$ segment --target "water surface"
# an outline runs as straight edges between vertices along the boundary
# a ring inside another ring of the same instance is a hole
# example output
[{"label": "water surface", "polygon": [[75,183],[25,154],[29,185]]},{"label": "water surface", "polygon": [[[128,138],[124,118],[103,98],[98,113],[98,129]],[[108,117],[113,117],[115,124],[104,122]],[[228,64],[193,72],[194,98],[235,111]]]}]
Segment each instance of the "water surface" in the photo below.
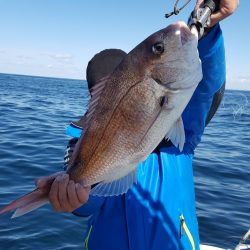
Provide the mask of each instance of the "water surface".
[{"label": "water surface", "polygon": [[[65,128],[70,121],[75,120],[84,113],[85,108],[88,98],[88,94],[85,81],[0,74],[0,155],[1,163],[0,186],[0,206],[1,206],[34,188],[34,179],[61,170],[63,166],[63,158],[65,147],[69,138],[64,134]],[[243,234],[250,228],[250,169],[249,165],[250,159],[249,153],[250,145],[250,92],[234,91],[226,91],[225,97],[218,112],[206,130],[202,142],[196,151],[194,166],[196,189],[198,219],[200,227],[200,237],[202,243],[233,249]],[[14,220],[5,215],[0,217],[0,249],[17,250],[49,249],[54,250],[65,249],[83,249],[83,235],[86,228],[86,219],[67,214],[54,213],[48,205],[36,211]]]}]

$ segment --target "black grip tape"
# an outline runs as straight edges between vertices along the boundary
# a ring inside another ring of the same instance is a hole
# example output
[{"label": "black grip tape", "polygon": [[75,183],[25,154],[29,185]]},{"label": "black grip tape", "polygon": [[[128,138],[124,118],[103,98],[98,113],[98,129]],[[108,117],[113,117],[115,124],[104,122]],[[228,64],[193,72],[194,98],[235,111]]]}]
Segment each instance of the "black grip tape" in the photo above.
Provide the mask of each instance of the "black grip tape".
[{"label": "black grip tape", "polygon": [[205,6],[209,7],[212,13],[218,11],[219,9],[220,1],[218,0],[206,0],[204,4],[204,7],[207,7]]}]

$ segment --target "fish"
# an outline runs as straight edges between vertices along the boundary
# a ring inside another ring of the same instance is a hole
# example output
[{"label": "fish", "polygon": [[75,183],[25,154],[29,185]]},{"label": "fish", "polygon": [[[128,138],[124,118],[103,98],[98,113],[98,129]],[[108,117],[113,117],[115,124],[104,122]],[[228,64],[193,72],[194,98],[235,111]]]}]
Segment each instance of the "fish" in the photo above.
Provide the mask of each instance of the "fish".
[{"label": "fish", "polygon": [[[202,78],[202,69],[197,46],[198,40],[185,23],[180,21],[156,32],[148,37],[122,58],[113,70],[98,80],[91,90],[91,98],[89,102],[88,109],[83,119],[83,132],[75,147],[67,169],[70,179],[86,187],[91,187],[90,195],[101,196],[113,196],[123,194],[136,182],[136,166],[145,160],[161,141],[164,137],[169,140],[182,152],[185,141],[184,127],[181,115]],[[13,217],[17,217],[27,213],[47,203],[50,189],[55,177],[52,176],[43,188],[38,188],[0,209],[0,214],[15,210]]]}]

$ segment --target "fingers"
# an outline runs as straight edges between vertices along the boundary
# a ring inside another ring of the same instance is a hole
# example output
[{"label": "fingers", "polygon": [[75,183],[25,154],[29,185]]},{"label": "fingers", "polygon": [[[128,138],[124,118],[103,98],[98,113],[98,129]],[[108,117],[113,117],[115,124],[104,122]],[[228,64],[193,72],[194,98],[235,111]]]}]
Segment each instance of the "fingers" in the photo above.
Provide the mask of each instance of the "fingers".
[{"label": "fingers", "polygon": [[69,176],[66,174],[58,176],[57,176],[51,187],[51,189],[49,195],[49,199],[54,210],[58,212],[71,212],[78,208],[88,201],[89,196],[90,188],[85,188],[78,183],[76,185],[75,182],[71,180],[69,180]]},{"label": "fingers", "polygon": [[[219,10],[215,13],[211,15],[211,21],[209,27],[212,27],[217,23],[234,13],[238,6],[240,1],[238,0],[220,0],[220,3]],[[204,2],[204,0],[197,0],[196,7],[195,5],[195,10],[197,10]]]},{"label": "fingers", "polygon": [[49,199],[52,206],[55,211],[60,212],[62,211],[61,205],[60,205],[58,197],[59,183],[61,176],[58,176],[53,183],[50,190],[49,195]]},{"label": "fingers", "polygon": [[69,175],[67,174],[63,175],[62,175],[59,181],[59,185],[58,196],[59,203],[62,209],[62,211],[68,211],[68,212],[72,211],[72,208],[68,200],[67,185],[68,187],[69,179]]},{"label": "fingers", "polygon": [[74,181],[71,180],[68,186],[68,194],[69,202],[74,209],[74,210],[87,202],[89,197],[90,188],[85,188],[81,185],[79,183],[75,184]]},{"label": "fingers", "polygon": [[81,204],[84,203],[86,203],[89,197],[90,187],[86,188],[85,188],[81,185],[78,183],[76,185],[76,191],[78,199]]},{"label": "fingers", "polygon": [[69,202],[70,203],[72,207],[77,208],[83,204],[83,202],[80,202],[77,195],[76,190],[76,186],[74,182],[74,181],[71,180],[68,185],[67,188],[67,190]]}]

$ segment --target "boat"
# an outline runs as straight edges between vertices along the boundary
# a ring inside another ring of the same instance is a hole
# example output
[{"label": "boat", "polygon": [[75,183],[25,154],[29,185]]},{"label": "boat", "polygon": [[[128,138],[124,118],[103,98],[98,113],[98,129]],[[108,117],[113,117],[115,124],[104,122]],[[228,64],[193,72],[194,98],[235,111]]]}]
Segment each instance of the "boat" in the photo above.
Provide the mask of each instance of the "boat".
[{"label": "boat", "polygon": [[[250,235],[250,228],[247,232],[242,238],[238,244],[234,249],[235,250],[250,250],[250,243],[248,244],[247,245],[247,241]],[[201,244],[200,246],[200,250],[227,250],[229,249],[221,248],[217,247],[208,245]]]}]

